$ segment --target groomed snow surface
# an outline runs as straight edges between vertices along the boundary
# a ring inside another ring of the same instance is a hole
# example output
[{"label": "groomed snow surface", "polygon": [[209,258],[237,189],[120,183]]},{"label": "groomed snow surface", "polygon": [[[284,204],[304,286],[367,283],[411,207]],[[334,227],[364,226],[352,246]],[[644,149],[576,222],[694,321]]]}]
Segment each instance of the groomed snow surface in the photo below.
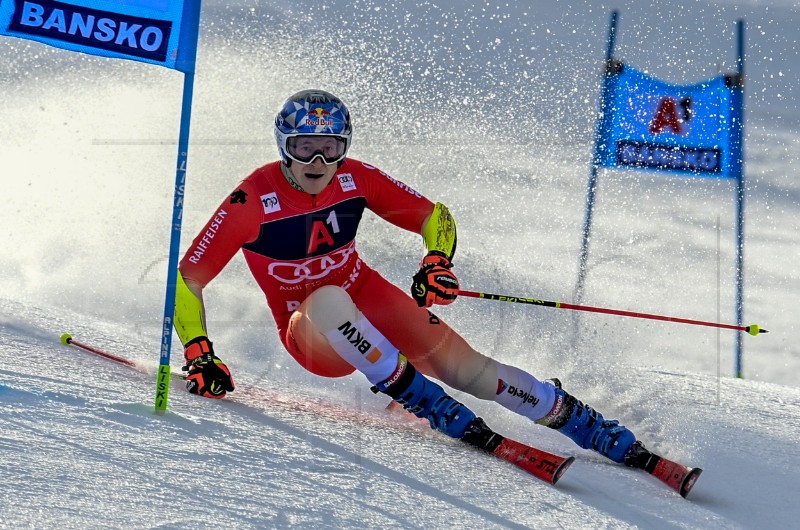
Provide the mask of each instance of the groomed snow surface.
[{"label": "groomed snow surface", "polygon": [[[282,350],[262,296],[238,255],[205,292],[210,334],[218,353],[232,369],[239,388],[222,402],[190,396],[175,381],[165,417],[153,414],[181,92],[181,75],[155,66],[83,56],[16,39],[0,39],[0,151],[4,228],[0,241],[0,528],[796,528],[800,515],[796,500],[800,430],[800,270],[799,87],[800,64],[795,43],[800,12],[793,2],[476,2],[363,1],[259,2],[246,6],[208,0],[203,7],[182,240],[183,251],[217,206],[251,170],[276,158],[270,120],[284,97],[302,88],[323,87],[349,102],[356,126],[352,156],[372,163],[452,210],[460,226],[456,270],[464,288],[572,303],[608,13],[620,8],[618,56],[667,81],[691,83],[733,68],[735,19],[747,20],[747,188],[745,320],[771,330],[766,336],[745,336],[745,380],[733,378],[733,331],[463,298],[436,311],[483,353],[544,378],[559,377],[569,392],[628,426],[653,450],[705,471],[687,500],[645,474],[614,464],[492,403],[453,391],[500,433],[577,460],[555,487],[385,409],[389,398],[373,395],[362,375],[327,381],[306,373]],[[723,322],[733,320],[733,186],[725,181],[609,171],[600,174],[585,298],[588,305]],[[420,259],[420,240],[366,214],[358,244],[362,257],[395,284],[407,287]],[[136,370],[58,342],[66,331],[78,341],[136,361]],[[172,370],[180,372],[181,349],[174,341]]]}]

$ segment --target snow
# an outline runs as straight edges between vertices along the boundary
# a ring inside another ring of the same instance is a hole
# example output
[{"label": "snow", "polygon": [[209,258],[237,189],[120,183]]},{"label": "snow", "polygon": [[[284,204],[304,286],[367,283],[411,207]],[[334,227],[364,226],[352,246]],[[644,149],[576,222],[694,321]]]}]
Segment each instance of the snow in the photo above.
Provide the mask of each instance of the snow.
[{"label": "snow", "polygon": [[[745,336],[745,379],[733,379],[733,333],[707,328],[467,299],[436,310],[482,352],[543,377],[560,377],[568,391],[629,426],[647,445],[668,457],[706,470],[686,500],[645,474],[616,465],[497,406],[454,391],[498,432],[578,460],[555,487],[384,409],[389,398],[373,395],[361,375],[327,381],[305,373],[282,351],[267,309],[240,256],[206,290],[209,324],[217,350],[233,370],[239,388],[220,403],[191,396],[174,382],[167,416],[152,413],[165,279],[181,83],[178,73],[143,64],[83,56],[16,39],[1,39],[0,206],[5,225],[0,242],[0,528],[208,528],[363,528],[796,528],[797,440],[800,436],[800,268],[800,188],[794,170],[800,157],[796,36],[800,12],[794,2],[510,2],[312,1],[302,6],[271,0],[244,7],[211,0],[204,3],[184,217],[183,250],[217,205],[250,170],[276,157],[270,121],[282,98],[313,85],[339,93],[351,104],[356,126],[353,156],[369,161],[432,198],[446,201],[460,223],[457,269],[464,288],[572,302],[599,81],[609,10],[620,8],[618,55],[659,78],[690,83],[733,68],[735,19],[747,21],[747,175],[745,320],[771,330],[766,336]],[[728,182],[603,171],[600,182],[584,304],[728,323],[733,317],[733,192]],[[368,215],[358,245],[366,260],[397,285],[406,286],[420,256],[420,241]],[[87,344],[136,361],[138,370],[59,343],[64,331]]]}]

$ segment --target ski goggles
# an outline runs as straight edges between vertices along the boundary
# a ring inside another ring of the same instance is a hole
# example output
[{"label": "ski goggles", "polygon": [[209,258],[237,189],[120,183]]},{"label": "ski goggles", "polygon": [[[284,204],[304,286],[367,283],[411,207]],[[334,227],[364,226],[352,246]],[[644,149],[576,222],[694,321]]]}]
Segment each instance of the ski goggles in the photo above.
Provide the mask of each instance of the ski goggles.
[{"label": "ski goggles", "polygon": [[312,163],[317,157],[321,157],[324,163],[329,164],[333,164],[339,162],[345,158],[347,147],[347,140],[345,137],[333,135],[297,135],[286,138],[286,153],[291,159],[304,164]]}]

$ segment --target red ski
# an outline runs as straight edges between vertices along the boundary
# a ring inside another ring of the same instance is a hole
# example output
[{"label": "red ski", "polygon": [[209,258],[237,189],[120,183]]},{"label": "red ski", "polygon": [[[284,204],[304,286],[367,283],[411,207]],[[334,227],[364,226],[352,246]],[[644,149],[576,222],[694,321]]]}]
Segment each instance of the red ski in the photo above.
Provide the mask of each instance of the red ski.
[{"label": "red ski", "polygon": [[564,457],[547,452],[503,436],[496,433],[487,426],[482,418],[477,418],[470,426],[462,439],[466,443],[479,448],[520,468],[534,476],[549,483],[554,484],[558,481],[574,460],[574,457]]},{"label": "red ski", "polygon": [[490,453],[517,466],[536,477],[554,485],[574,461],[574,457],[564,457],[547,452],[502,436],[502,442]]},{"label": "red ski", "polygon": [[676,491],[685,498],[693,487],[703,470],[699,468],[691,468],[667,459],[663,457],[660,457],[654,469],[650,474],[657,478]]},{"label": "red ski", "polygon": [[[562,457],[503,436],[490,429],[482,419],[478,417],[461,440],[514,465],[536,477],[551,484],[555,484],[574,461],[574,457]],[[407,413],[398,402],[392,401],[387,406],[387,410],[393,413]],[[427,425],[428,421],[424,419],[419,419],[408,412],[409,417],[414,418],[415,422]]]},{"label": "red ski", "polygon": [[699,468],[692,468],[670,460],[647,450],[642,443],[637,441],[632,447],[626,458],[626,465],[643,470],[655,477],[685,498],[692,489],[703,470]]}]

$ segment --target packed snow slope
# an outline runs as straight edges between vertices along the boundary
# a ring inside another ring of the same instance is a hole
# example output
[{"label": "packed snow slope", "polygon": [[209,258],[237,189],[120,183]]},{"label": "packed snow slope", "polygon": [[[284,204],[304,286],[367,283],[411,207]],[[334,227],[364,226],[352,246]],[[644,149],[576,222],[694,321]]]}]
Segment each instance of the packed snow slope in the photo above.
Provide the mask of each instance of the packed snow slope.
[{"label": "packed snow slope", "polygon": [[[556,488],[495,460],[385,411],[386,397],[371,395],[361,375],[325,381],[302,371],[281,348],[262,296],[238,255],[205,292],[209,326],[217,351],[233,370],[239,389],[221,403],[190,396],[174,384],[167,417],[152,414],[171,213],[182,76],[154,66],[78,55],[17,39],[0,39],[0,184],[4,227],[0,240],[0,527],[263,528],[307,527],[470,528],[791,528],[800,518],[795,496],[800,425],[800,265],[800,182],[798,178],[800,63],[795,43],[800,11],[793,2],[665,1],[502,2],[342,1],[226,3],[209,0],[203,6],[182,239],[184,250],[218,204],[251,170],[277,157],[270,122],[282,99],[296,90],[316,86],[340,94],[350,105],[356,128],[352,153],[450,207],[460,224],[456,268],[464,288],[571,302],[609,11],[620,9],[618,57],[669,82],[693,83],[733,69],[735,20],[747,21],[745,320],[770,329],[770,334],[745,338],[745,380],[733,379],[732,331],[466,299],[436,310],[482,352],[542,377],[560,377],[569,391],[632,428],[648,445],[679,461],[706,469],[687,501],[646,475],[604,461],[558,435],[495,406],[455,392],[503,434],[578,459]],[[733,319],[734,196],[731,182],[606,171],[600,175],[584,304],[728,323]],[[358,246],[363,257],[391,281],[407,287],[422,253],[419,239],[368,215],[363,221]],[[63,334],[139,362],[139,371],[58,343]],[[180,345],[175,342],[173,371],[180,371]]]},{"label": "packed snow slope", "polygon": [[[413,417],[385,412],[388,397],[372,395],[360,375],[321,385],[302,383],[284,375],[243,369],[239,360],[234,363],[239,386],[229,400],[214,401],[187,394],[177,382],[172,388],[170,413],[156,417],[149,400],[155,378],[152,350],[134,342],[132,329],[121,324],[3,299],[0,326],[2,424],[0,474],[0,528],[22,528],[399,528],[794,528],[800,515],[796,501],[800,389],[761,382],[724,379],[718,401],[713,376],[654,368],[632,368],[607,375],[593,388],[567,379],[567,388],[590,398],[593,405],[620,416],[643,439],[669,457],[706,470],[686,500],[650,476],[606,461],[576,446],[557,433],[523,420],[495,405],[459,395],[499,431],[544,449],[578,458],[556,486],[550,486],[509,465],[408,420]],[[91,337],[94,345],[141,362],[141,372],[59,343],[55,330],[68,327],[77,338]]]}]

